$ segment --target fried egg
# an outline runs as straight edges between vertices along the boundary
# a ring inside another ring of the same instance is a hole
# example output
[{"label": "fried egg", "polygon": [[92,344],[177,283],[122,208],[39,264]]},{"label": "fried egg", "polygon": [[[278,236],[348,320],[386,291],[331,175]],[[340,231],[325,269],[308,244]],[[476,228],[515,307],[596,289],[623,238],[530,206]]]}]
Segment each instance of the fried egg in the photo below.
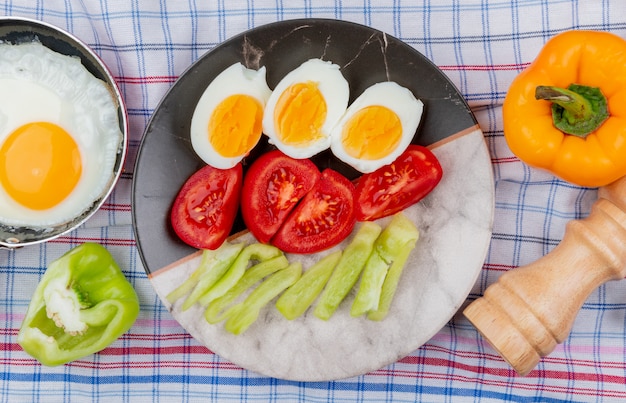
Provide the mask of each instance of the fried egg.
[{"label": "fried egg", "polygon": [[269,138],[269,142],[275,145],[279,150],[293,158],[301,159],[310,157],[324,150],[329,148],[331,129],[344,113],[347,107],[349,98],[349,86],[347,81],[341,73],[338,65],[318,59],[310,59],[291,71],[278,83],[268,101],[263,121],[264,132]]},{"label": "fried egg", "polygon": [[114,166],[123,139],[117,112],[118,106],[106,84],[86,70],[78,58],[60,54],[35,41],[16,45],[0,42],[0,106],[0,222],[6,225],[35,228],[48,227],[71,221],[93,205],[107,190],[114,176]]},{"label": "fried egg", "polygon": [[230,169],[243,159],[256,145],[261,138],[264,107],[271,93],[265,78],[266,72],[265,67],[261,67],[258,71],[246,68],[240,63],[236,63],[224,70],[210,83],[201,96],[192,116],[190,131],[192,146],[197,155],[206,163],[220,169]]},{"label": "fried egg", "polygon": [[348,108],[346,112],[332,131],[331,138],[331,150],[336,157],[363,173],[368,173],[393,162],[410,144],[415,134],[423,112],[423,103],[415,97],[410,90],[394,82],[389,81],[375,84],[365,90]]}]

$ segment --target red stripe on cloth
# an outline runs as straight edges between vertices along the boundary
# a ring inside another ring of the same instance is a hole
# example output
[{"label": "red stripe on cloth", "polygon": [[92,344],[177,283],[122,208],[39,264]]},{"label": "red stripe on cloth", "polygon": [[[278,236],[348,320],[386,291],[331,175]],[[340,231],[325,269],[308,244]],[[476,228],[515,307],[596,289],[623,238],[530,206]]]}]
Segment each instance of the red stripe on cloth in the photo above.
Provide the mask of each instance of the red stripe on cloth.
[{"label": "red stripe on cloth", "polygon": [[105,203],[99,208],[106,211],[115,211],[130,212],[131,210],[131,204],[110,203]]},{"label": "red stripe on cloth", "polygon": [[491,159],[492,163],[496,163],[500,164],[507,163],[517,163],[521,162],[519,158],[515,157],[504,157],[502,158],[493,158]]},{"label": "red stripe on cloth", "polygon": [[[567,370],[535,369],[523,378],[518,376],[512,368],[500,368],[487,364],[483,361],[503,363],[503,360],[498,355],[471,351],[451,350],[440,346],[424,345],[422,349],[448,354],[452,357],[461,357],[473,360],[481,358],[479,365],[466,364],[454,359],[431,357],[408,356],[398,361],[402,363],[416,365],[420,367],[446,367],[481,375],[482,380],[477,380],[475,375],[464,376],[456,374],[450,375],[433,374],[435,379],[464,378],[487,385],[498,385],[505,386],[509,384],[511,378],[518,378],[529,383],[516,383],[516,386],[531,390],[539,387],[552,389],[556,391],[575,391],[586,394],[592,393],[593,396],[626,397],[626,390],[621,394],[614,391],[598,391],[594,388],[576,388],[554,385],[547,385],[546,379],[560,380],[567,379],[574,381],[596,383],[600,382],[621,385],[625,384],[623,376],[596,373],[597,363],[589,360],[569,359],[548,356],[543,358],[543,362],[549,366],[574,366],[578,369],[587,367],[592,372],[571,372]],[[493,379],[484,379],[484,375],[490,375],[503,378],[502,381]],[[419,373],[409,371],[406,376],[415,377]],[[622,364],[616,362],[614,368],[622,368]],[[607,369],[607,363],[603,361],[602,366]],[[532,380],[540,380],[540,383],[533,383]],[[420,371],[419,376],[426,375]]]},{"label": "red stripe on cloth", "polygon": [[178,78],[178,76],[155,76],[135,77],[123,76],[119,76],[114,79],[119,83],[130,84],[136,84],[140,85],[149,84],[170,83],[174,83]]},{"label": "red stripe on cloth", "polygon": [[529,63],[524,63],[520,64],[508,64],[486,65],[442,65],[438,66],[441,70],[445,70],[482,71],[510,71],[523,70],[531,64]]},{"label": "red stripe on cloth", "polygon": [[157,362],[139,362],[135,361],[129,362],[112,362],[114,363],[99,362],[96,364],[86,361],[75,361],[67,365],[75,367],[104,370],[114,370],[122,368],[146,369],[157,368],[172,368],[177,369],[181,368],[192,369],[212,369],[235,370],[240,371],[242,368],[231,363],[218,361],[219,362],[213,362],[208,360],[204,361],[193,362],[180,360],[173,361],[167,360],[160,360]]},{"label": "red stripe on cloth", "polygon": [[21,345],[20,347],[19,344],[15,343],[0,343],[0,351],[7,351],[5,352],[14,351],[22,351]]},{"label": "red stripe on cloth", "polygon": [[499,264],[486,263],[483,265],[483,269],[494,271],[504,272],[517,267],[518,266]]},{"label": "red stripe on cloth", "polygon": [[[569,371],[550,373],[542,373],[541,382],[526,382],[524,381],[537,378],[526,376],[515,383],[517,389],[530,391],[540,389],[547,392],[568,393],[581,396],[607,397],[618,398],[626,398],[626,392],[600,390],[597,388],[586,388],[555,385],[550,385],[548,379],[552,378],[556,380],[568,379],[573,380],[577,378],[571,378]],[[448,374],[421,370],[418,372],[414,371],[384,370],[373,371],[372,375],[378,375],[387,377],[391,376],[395,378],[414,378],[418,377],[427,380],[436,380],[464,382],[473,385],[477,383],[485,386],[510,387],[511,379],[516,376],[514,373],[507,376],[508,372],[503,372],[504,380],[499,380],[478,378],[474,375],[466,376],[455,374]],[[481,375],[486,371],[480,371]],[[607,378],[601,377],[603,381]],[[428,362],[424,365],[430,365]],[[486,369],[481,366],[480,369]]]},{"label": "red stripe on cloth", "polygon": [[[5,336],[17,336],[19,329],[15,329],[11,328],[7,329],[5,328],[1,328],[0,331],[0,335]],[[1,315],[0,317],[4,316],[4,318],[5,322],[7,317],[14,317],[21,321],[23,317],[23,315],[22,314],[21,318],[17,318],[17,315]]]},{"label": "red stripe on cloth", "polygon": [[200,345],[180,345],[180,346],[158,347],[160,346],[154,347],[141,346],[133,347],[109,347],[99,353],[102,355],[113,356],[119,356],[136,355],[140,356],[151,355],[160,356],[169,355],[192,354],[196,354],[205,355],[214,353],[204,346]]},{"label": "red stripe on cloth", "polygon": [[[114,370],[122,368],[148,369],[151,368],[182,368],[205,369],[215,369],[213,368],[236,370],[241,370],[242,368],[227,361],[198,361],[178,360],[160,360],[157,362],[126,361],[106,362],[100,361],[96,363],[84,360],[76,360],[67,364],[68,367],[73,367],[94,369],[103,370]],[[6,359],[0,358],[0,365],[10,365],[15,366],[30,367],[39,365],[36,359],[30,358],[21,359],[17,358]],[[102,351],[96,355],[103,355]]]},{"label": "red stripe on cloth", "polygon": [[115,246],[135,246],[135,240],[131,239],[117,239],[111,238],[107,239],[92,237],[63,236],[49,241],[47,242],[62,244],[72,244],[89,242],[93,242],[100,243],[106,246],[108,245]]}]

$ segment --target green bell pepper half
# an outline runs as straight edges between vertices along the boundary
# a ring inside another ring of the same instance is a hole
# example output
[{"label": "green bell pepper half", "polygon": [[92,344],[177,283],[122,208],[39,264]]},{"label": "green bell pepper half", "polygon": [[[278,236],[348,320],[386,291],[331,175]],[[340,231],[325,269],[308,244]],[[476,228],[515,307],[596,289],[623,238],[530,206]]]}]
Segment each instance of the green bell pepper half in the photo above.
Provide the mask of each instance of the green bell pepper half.
[{"label": "green bell pepper half", "polygon": [[138,296],[107,249],[97,243],[85,243],[69,251],[49,265],[35,291],[19,331],[17,341],[26,352],[43,364],[49,366],[61,365],[103,350],[132,327],[139,313],[139,305]]}]

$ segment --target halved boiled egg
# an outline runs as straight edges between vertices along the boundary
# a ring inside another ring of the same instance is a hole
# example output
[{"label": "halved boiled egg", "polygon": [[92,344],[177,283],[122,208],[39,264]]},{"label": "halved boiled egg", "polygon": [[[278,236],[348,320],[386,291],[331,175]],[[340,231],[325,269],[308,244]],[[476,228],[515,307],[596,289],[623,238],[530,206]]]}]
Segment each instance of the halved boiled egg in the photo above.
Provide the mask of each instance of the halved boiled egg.
[{"label": "halved boiled egg", "polygon": [[349,98],[349,85],[336,64],[318,59],[310,59],[286,75],[277,85],[269,99],[267,104],[263,121],[264,132],[279,150],[293,158],[299,159],[308,158],[330,147],[330,137],[331,129],[345,112]]},{"label": "halved boiled egg", "polygon": [[191,140],[193,149],[202,160],[215,168],[224,169],[232,168],[247,155],[258,142],[262,134],[262,122],[265,105],[271,93],[266,81],[266,71],[264,66],[257,70],[247,69],[240,62],[232,65],[219,74],[207,87],[198,102],[192,117],[190,131]]},{"label": "halved boiled egg", "polygon": [[106,84],[94,76],[81,64],[80,59],[55,52],[36,41],[17,45],[0,43],[0,94],[5,95],[0,98],[0,222],[6,225],[37,228],[48,227],[71,221],[89,208],[106,190],[114,176],[114,168],[123,138],[120,129],[116,102]]},{"label": "halved boiled egg", "polygon": [[336,157],[363,173],[368,173],[393,162],[410,144],[415,134],[423,112],[423,103],[415,97],[410,90],[394,82],[389,81],[375,84],[365,90],[348,108],[345,114],[333,129],[331,136],[331,150]]}]

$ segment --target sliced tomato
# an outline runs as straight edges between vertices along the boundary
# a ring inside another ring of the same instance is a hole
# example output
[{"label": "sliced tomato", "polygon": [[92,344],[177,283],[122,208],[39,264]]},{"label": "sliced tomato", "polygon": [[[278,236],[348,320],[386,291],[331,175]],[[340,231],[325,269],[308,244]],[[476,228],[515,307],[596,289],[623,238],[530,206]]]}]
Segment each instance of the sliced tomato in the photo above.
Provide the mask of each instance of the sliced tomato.
[{"label": "sliced tomato", "polygon": [[371,173],[362,175],[357,182],[355,195],[356,201],[356,218],[360,221],[366,221],[373,220],[394,214],[418,202],[433,190],[442,178],[443,170],[436,156],[427,148],[417,145],[410,145],[405,152],[398,157],[393,163],[382,167]]},{"label": "sliced tomato", "polygon": [[173,204],[171,214],[171,223],[175,232],[182,241],[195,248],[202,249],[217,249],[225,240],[230,232],[238,210],[242,184],[243,172],[241,164],[238,164],[234,167],[226,170],[218,169],[208,165],[195,172],[182,186]]},{"label": "sliced tomato", "polygon": [[314,253],[331,247],[339,243],[350,234],[356,222],[354,212],[354,185],[346,178],[337,172],[330,169],[325,169],[314,187],[306,195],[288,217],[270,243],[287,253]]},{"label": "sliced tomato", "polygon": [[292,159],[278,150],[274,150],[262,155],[249,167],[244,180],[241,203],[242,217],[247,227],[260,242],[267,243],[278,230],[294,207],[313,187],[320,177],[320,171],[309,159]]}]

